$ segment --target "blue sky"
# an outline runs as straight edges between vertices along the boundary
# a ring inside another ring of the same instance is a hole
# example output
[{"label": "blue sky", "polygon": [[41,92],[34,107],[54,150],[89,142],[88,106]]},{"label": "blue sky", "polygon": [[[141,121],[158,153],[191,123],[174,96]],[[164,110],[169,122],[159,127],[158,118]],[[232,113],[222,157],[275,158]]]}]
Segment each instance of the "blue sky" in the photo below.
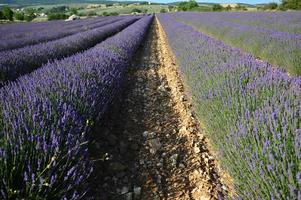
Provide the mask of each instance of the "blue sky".
[{"label": "blue sky", "polygon": [[[268,3],[273,2],[280,3],[280,1],[278,0],[198,0],[198,2],[202,2],[217,3],[244,3],[251,4]],[[180,0],[152,0],[152,2],[166,3],[178,1],[182,1]]]}]

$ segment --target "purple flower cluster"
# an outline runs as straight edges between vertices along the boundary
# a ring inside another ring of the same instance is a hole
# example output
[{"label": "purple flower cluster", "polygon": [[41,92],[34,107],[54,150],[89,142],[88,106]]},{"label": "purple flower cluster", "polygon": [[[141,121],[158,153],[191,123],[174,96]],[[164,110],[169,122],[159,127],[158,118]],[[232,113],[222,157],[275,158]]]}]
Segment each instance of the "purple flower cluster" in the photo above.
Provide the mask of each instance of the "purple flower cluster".
[{"label": "purple flower cluster", "polygon": [[[24,47],[19,49],[4,51],[0,52],[0,87],[6,80],[13,80],[17,78],[21,75],[28,73],[32,71],[51,60],[55,59],[59,59],[66,56],[69,56],[80,51],[88,49],[110,36],[117,33],[141,17],[134,17],[130,16],[116,22],[105,25],[104,26],[69,36],[56,40],[52,41]],[[112,18],[107,21],[112,23]]]},{"label": "purple flower cluster", "polygon": [[96,46],[88,50],[60,60],[56,60],[47,64],[30,74],[22,76],[15,82],[11,82],[0,89],[0,199],[82,199],[87,190],[85,183],[93,168],[87,156],[88,135],[91,127],[94,122],[101,119],[107,108],[120,90],[125,69],[129,66],[130,60],[142,41],[152,20],[152,16],[145,16],[119,33]]},{"label": "purple flower cluster", "polygon": [[262,13],[258,12],[254,13],[236,12],[224,12],[222,13],[186,13],[174,14],[174,16],[179,21],[183,22],[196,28],[207,34],[211,35],[219,39],[221,39],[234,46],[242,49],[253,54],[254,55],[286,70],[292,74],[301,75],[301,12],[292,12],[288,13],[280,12],[276,12],[270,13],[266,12]]},{"label": "purple flower cluster", "polygon": [[178,21],[177,14],[160,14],[159,19],[167,34],[169,42],[180,66],[181,72],[189,87],[199,118],[203,123],[208,136],[219,154],[222,166],[229,172],[233,179],[238,199],[301,199],[301,183],[300,179],[301,169],[301,137],[300,133],[301,123],[301,77],[289,77],[285,72],[274,68],[267,62],[257,60],[252,55],[244,53],[238,49],[233,48],[220,41],[199,32],[192,27]]},{"label": "purple flower cluster", "polygon": [[[81,20],[76,23],[69,21],[62,23],[62,21],[54,21],[48,24],[47,28],[44,23],[26,23],[27,25],[25,27],[21,25],[9,27],[3,30],[0,29],[1,34],[0,39],[0,51],[9,50],[39,43],[57,39],[61,38],[80,32],[95,28],[107,24],[106,21],[109,19],[103,18],[95,18],[93,19]],[[28,30],[29,27],[33,27],[33,28]],[[114,17],[117,21],[118,17]]]}]

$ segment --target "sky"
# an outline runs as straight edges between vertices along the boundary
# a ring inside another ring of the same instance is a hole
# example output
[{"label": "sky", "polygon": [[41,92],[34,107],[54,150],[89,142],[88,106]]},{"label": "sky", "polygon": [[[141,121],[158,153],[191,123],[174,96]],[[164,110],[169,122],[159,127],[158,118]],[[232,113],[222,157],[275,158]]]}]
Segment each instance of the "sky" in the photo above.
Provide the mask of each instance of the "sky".
[{"label": "sky", "polygon": [[[198,0],[198,2],[202,2],[215,3],[242,3],[253,4],[268,3],[273,2],[280,3],[280,1],[278,0]],[[172,2],[179,1],[181,0],[152,0],[152,2],[167,3]]]}]

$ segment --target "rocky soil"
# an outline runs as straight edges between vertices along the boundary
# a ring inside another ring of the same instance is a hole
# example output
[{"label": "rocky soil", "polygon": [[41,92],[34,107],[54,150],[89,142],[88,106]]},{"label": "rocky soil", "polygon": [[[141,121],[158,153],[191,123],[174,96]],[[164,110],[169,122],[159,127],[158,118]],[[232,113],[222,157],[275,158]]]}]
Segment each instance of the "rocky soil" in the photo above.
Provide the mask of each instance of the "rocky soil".
[{"label": "rocky soil", "polygon": [[132,68],[126,74],[123,93],[106,116],[105,123],[97,125],[93,138],[95,142],[91,151],[91,158],[96,164],[91,185],[93,197],[100,200],[136,200],[140,199],[145,200],[182,200],[223,199],[227,194],[228,188],[224,185],[214,158],[210,153],[207,147],[207,141],[203,134],[193,113],[190,101],[185,94],[184,88],[175,63],[167,44],[164,32],[158,21],[154,20],[149,32],[135,58],[132,64]]}]

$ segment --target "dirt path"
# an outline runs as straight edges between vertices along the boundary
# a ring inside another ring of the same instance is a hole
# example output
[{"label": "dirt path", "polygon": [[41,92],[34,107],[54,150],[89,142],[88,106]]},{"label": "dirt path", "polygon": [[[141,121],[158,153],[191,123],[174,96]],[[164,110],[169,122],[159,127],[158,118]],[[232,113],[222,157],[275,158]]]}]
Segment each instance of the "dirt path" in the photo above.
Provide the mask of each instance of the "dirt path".
[{"label": "dirt path", "polygon": [[183,200],[193,199],[197,200],[222,198],[227,192],[226,187],[222,185],[216,167],[214,159],[209,153],[205,139],[199,128],[198,124],[190,110],[191,106],[187,98],[184,94],[184,89],[167,45],[164,33],[157,20],[154,20],[148,35],[133,62],[132,67],[126,74],[123,94],[108,114],[104,124],[98,127],[94,137],[95,141],[92,158],[97,164],[95,169],[93,185],[93,194],[96,199],[124,199],[128,200],[137,199],[154,200],[158,199]]}]

